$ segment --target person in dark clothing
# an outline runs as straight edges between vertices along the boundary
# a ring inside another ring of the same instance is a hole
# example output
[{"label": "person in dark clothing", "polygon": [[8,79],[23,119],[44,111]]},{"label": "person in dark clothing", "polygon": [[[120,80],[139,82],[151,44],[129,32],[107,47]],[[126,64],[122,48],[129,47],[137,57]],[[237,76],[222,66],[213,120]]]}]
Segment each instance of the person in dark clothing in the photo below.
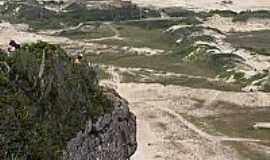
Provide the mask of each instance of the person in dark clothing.
[{"label": "person in dark clothing", "polygon": [[12,39],[9,43],[8,52],[10,53],[16,51],[16,50],[21,48],[20,44],[17,43],[13,40]]},{"label": "person in dark clothing", "polygon": [[77,58],[79,58],[77,59],[81,61],[83,57],[82,53],[81,55],[80,53]]},{"label": "person in dark clothing", "polygon": [[20,49],[21,48],[20,44],[18,44],[13,40],[12,39],[9,43],[10,46],[15,48],[16,49]]}]

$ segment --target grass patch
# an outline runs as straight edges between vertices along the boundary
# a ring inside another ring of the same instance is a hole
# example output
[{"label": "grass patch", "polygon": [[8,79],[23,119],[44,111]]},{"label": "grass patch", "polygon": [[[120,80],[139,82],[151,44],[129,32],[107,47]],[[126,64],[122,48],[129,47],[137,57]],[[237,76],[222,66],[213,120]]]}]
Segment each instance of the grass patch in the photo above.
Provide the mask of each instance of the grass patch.
[{"label": "grass patch", "polygon": [[[179,73],[183,74],[206,77],[214,78],[218,75],[222,75],[224,77],[230,77],[230,73],[226,73],[226,70],[235,67],[235,64],[241,61],[238,56],[225,54],[217,55],[211,55],[211,53],[207,53],[207,49],[218,49],[211,46],[193,46],[194,41],[201,40],[211,42],[215,41],[214,37],[208,36],[203,36],[189,37],[187,36],[194,32],[199,32],[203,30],[203,28],[194,26],[184,28],[171,33],[164,33],[162,27],[165,27],[157,23],[149,22],[138,23],[133,22],[131,23],[118,23],[113,26],[119,30],[121,37],[125,37],[125,40],[106,40],[98,43],[113,45],[140,47],[147,47],[157,49],[163,49],[171,54],[157,55],[149,57],[141,55],[131,55],[127,53],[123,54],[104,54],[97,56],[91,56],[91,60],[99,63],[113,65],[122,67],[149,68],[159,71]],[[210,88],[224,90],[240,91],[246,84],[241,81],[245,80],[242,73],[233,73],[239,82],[232,84],[228,84],[224,82],[209,82],[203,78],[199,80],[197,79],[191,79],[191,85],[185,80],[186,78],[169,80],[169,84],[175,84],[187,86],[193,86],[199,88]],[[194,51],[198,52],[188,62],[184,62],[183,58],[187,56]],[[175,43],[176,39],[182,36],[185,37],[179,45]],[[132,27],[130,24],[138,24]],[[196,85],[196,83],[202,83],[202,85]],[[201,47],[200,51],[196,50]]]},{"label": "grass patch", "polygon": [[[174,85],[188,86],[189,87],[214,89],[226,91],[241,91],[243,85],[239,83],[227,83],[220,81],[208,81],[206,77],[213,78],[222,70],[222,64],[217,61],[210,62],[208,61],[184,62],[181,55],[162,55],[148,56],[138,55],[122,54],[124,55],[110,53],[108,54],[104,54],[92,56],[88,56],[90,60],[96,63],[102,64],[111,65],[122,67],[141,68],[147,68],[166,73],[167,72],[172,72],[176,73],[189,75],[194,76],[202,76],[202,78],[178,77],[155,78],[151,76],[151,73],[144,73],[140,72],[136,74],[124,74],[124,82],[132,82],[155,83],[159,83],[167,85],[171,84]],[[143,74],[150,78],[145,79],[145,78],[141,76]],[[218,64],[220,66],[215,66]],[[212,63],[216,62],[217,64]]]},{"label": "grass patch", "polygon": [[169,8],[165,8],[164,11],[166,13],[170,16],[173,17],[197,17],[201,18],[205,20],[209,17],[211,17],[215,15],[220,15],[222,17],[235,17],[239,14],[235,12],[230,10],[211,10],[207,12],[206,11],[196,12],[182,8],[183,7],[171,7]]},{"label": "grass patch", "polygon": [[[140,73],[132,74],[127,72],[126,74],[126,72],[122,74],[123,80],[122,78],[122,82],[127,83],[133,82],[140,83],[159,83],[165,85],[176,85],[190,87],[194,88],[198,88],[213,89],[225,91],[241,91],[241,87],[239,85],[226,83],[221,81],[210,81],[205,78],[193,78],[186,76],[181,77],[169,76],[161,76],[155,77],[149,73],[149,75],[142,74]],[[145,78],[148,77],[150,78]]]},{"label": "grass patch", "polygon": [[220,16],[223,17],[232,17],[237,16],[237,13],[233,11],[229,10],[210,10],[212,11],[208,12],[209,16],[211,16],[215,15],[215,14]]},{"label": "grass patch", "polygon": [[197,76],[214,77],[216,76],[216,73],[209,67],[207,63],[200,62],[196,63],[191,63],[193,62],[188,63],[181,60],[181,56],[173,55],[156,55],[152,56],[134,55],[122,54],[124,55],[118,54],[113,54],[109,53],[111,54],[103,54],[95,56],[89,56],[89,57],[93,62],[97,63],[113,65],[123,67],[145,68],[149,68],[160,71],[171,72],[179,73]]},{"label": "grass patch", "polygon": [[252,147],[254,146],[249,146],[248,144],[237,142],[239,143],[233,142],[226,142],[226,145],[228,145],[234,148],[238,152],[241,157],[241,159],[239,160],[268,160],[270,159],[270,155],[257,150]]},{"label": "grass patch", "polygon": [[166,29],[172,26],[172,25],[176,25],[180,23],[180,21],[178,20],[158,20],[154,21],[147,21],[131,22],[121,22],[122,25],[126,25],[135,26],[148,30],[153,29]]},{"label": "grass patch", "polygon": [[171,17],[195,17],[196,15],[197,14],[193,11],[185,9],[181,7],[171,7],[167,8],[164,8],[163,11]]},{"label": "grass patch", "polygon": [[[259,139],[264,140],[270,140],[270,137],[269,130],[257,130],[253,129],[253,127],[254,123],[259,122],[270,122],[270,116],[269,118],[270,111],[268,108],[258,109],[246,109],[242,107],[238,107],[233,109],[229,109],[234,113],[227,113],[229,114],[224,113],[213,116],[211,116],[203,118],[196,118],[196,120],[194,121],[203,122],[208,125],[204,125],[205,129],[208,130],[214,131],[214,134],[219,133],[232,137],[251,138]],[[230,104],[227,104],[224,102],[228,108]],[[218,103],[216,107],[218,107]]]},{"label": "grass patch", "polygon": [[121,37],[127,38],[123,41],[119,41],[111,40],[102,41],[99,43],[106,44],[110,44],[123,46],[140,47],[147,47],[157,49],[161,49],[169,51],[169,50],[173,49],[176,45],[175,41],[177,40],[172,36],[166,33],[164,33],[162,29],[146,29],[141,27],[130,25],[115,24],[114,27],[115,27],[119,30]]},{"label": "grass patch", "polygon": [[250,50],[255,52],[259,54],[270,56],[270,45],[269,47],[270,39],[270,30],[265,30],[261,31],[244,32],[240,33],[231,33],[231,34],[227,36],[226,41],[230,42],[232,44],[236,47],[238,48],[242,48]]},{"label": "grass patch", "polygon": [[92,27],[97,27],[89,31],[80,31],[76,30],[68,31],[64,31],[59,34],[59,36],[62,36],[67,37],[71,39],[77,40],[84,39],[92,39],[106,37],[114,36],[116,34],[106,25],[102,25],[98,26],[94,26]]},{"label": "grass patch", "polygon": [[237,22],[238,21],[243,22],[247,21],[252,18],[265,19],[266,19],[270,18],[270,11],[266,10],[258,10],[256,11],[243,11],[239,13],[234,17],[233,21]]}]

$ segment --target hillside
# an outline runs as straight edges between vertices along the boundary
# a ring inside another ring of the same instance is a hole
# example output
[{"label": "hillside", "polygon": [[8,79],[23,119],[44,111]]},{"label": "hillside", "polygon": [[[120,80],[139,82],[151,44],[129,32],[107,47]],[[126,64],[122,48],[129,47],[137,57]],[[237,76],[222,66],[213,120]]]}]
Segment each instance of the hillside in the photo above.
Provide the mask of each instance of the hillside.
[{"label": "hillside", "polygon": [[68,4],[62,3],[63,7],[59,6],[58,2],[51,1],[42,3],[38,1],[34,0],[29,0],[27,1],[8,1],[4,2],[4,4],[0,6],[1,19],[8,21],[12,23],[25,23],[30,25],[34,29],[55,29],[72,26],[78,25],[82,22],[93,21],[111,21],[115,20],[117,21],[121,20],[134,19],[138,19],[141,17],[155,16],[159,16],[159,12],[148,10],[147,11],[135,5],[125,6],[127,7],[116,6],[111,3],[100,4],[99,1],[92,1],[97,3],[91,5],[92,7],[88,7],[87,1],[79,2],[76,1]]},{"label": "hillside", "polygon": [[[86,63],[74,64],[72,58],[66,55],[65,51],[57,46],[52,45],[42,42],[31,44],[25,44],[8,58],[5,53],[1,53],[0,80],[1,96],[0,100],[1,116],[0,127],[1,133],[0,148],[0,159],[26,159],[31,160],[44,159],[73,159],[80,154],[90,154],[87,152],[93,152],[95,157],[113,157],[124,160],[130,157],[136,147],[135,134],[135,120],[133,115],[129,113],[127,103],[112,90],[105,89],[98,86],[98,82],[94,68]],[[88,151],[77,152],[80,148],[74,149],[74,146],[85,142],[80,140],[83,136],[84,139],[89,138],[89,142],[101,146],[101,150],[106,150],[106,153],[94,153],[98,152],[93,145],[88,145]],[[98,141],[100,135],[105,136],[102,142]],[[125,145],[125,149],[120,147],[114,146],[120,144]],[[110,155],[116,151],[120,153],[117,155]],[[106,137],[114,136],[114,139],[107,139]],[[106,145],[110,143],[110,148]]]},{"label": "hillside", "polygon": [[[105,97],[118,101],[107,108],[102,102],[96,113],[87,112],[91,120],[97,113],[101,113],[100,120],[95,120],[105,131],[101,129],[98,135],[93,141],[89,142],[96,132],[91,132],[88,138],[88,133],[75,127],[72,138],[66,145],[58,145],[66,149],[63,156],[69,159],[76,157],[82,159],[89,157],[110,158],[105,150],[116,151],[112,155],[117,157],[125,155],[133,160],[177,160],[181,159],[190,160],[269,160],[270,141],[269,129],[255,129],[255,124],[269,123],[270,103],[270,51],[269,47],[270,17],[269,2],[264,0],[256,1],[224,0],[169,0],[165,1],[153,0],[114,1],[110,0],[99,1],[85,0],[78,1],[68,0],[60,3],[53,1],[26,1],[11,1],[3,3],[0,27],[0,45],[3,50],[7,50],[9,41],[14,40],[20,44],[36,43],[42,40],[60,47],[68,59],[82,55],[84,62],[79,70],[91,67],[88,75],[93,75],[92,79],[78,76],[83,85],[78,88],[77,84],[62,78],[50,81],[51,76],[58,77],[56,73],[43,73],[46,79],[36,84],[43,86],[34,93],[40,95],[40,90],[44,89],[43,82],[54,85],[61,84],[67,86],[58,92],[62,93],[67,90],[71,97],[83,92],[80,88],[94,87],[90,95],[97,93],[103,101]],[[69,60],[62,77],[75,76],[73,61]],[[40,67],[40,57],[44,52],[39,50],[38,63],[29,69],[37,74]],[[107,141],[101,144],[102,152],[96,150],[85,153],[85,149],[98,146],[102,140]],[[121,148],[117,151],[112,149],[118,143],[129,145],[128,150]],[[132,133],[128,144],[121,134],[122,129],[127,133]],[[75,98],[68,98],[63,101],[69,105],[78,102]],[[115,111],[124,117],[112,122]],[[138,142],[138,148],[134,145],[135,129]],[[72,120],[86,113],[77,108],[80,112]],[[136,115],[136,129],[134,125],[135,118],[130,112]],[[74,91],[69,89],[69,85],[75,87]],[[87,97],[83,96],[82,105]],[[116,138],[110,143],[111,136]],[[126,108],[129,102],[130,111]],[[93,86],[84,82],[92,82]],[[82,116],[83,121],[88,118]],[[16,81],[16,76],[11,80]],[[119,95],[128,100],[123,100]],[[115,127],[110,128],[107,124]]]}]

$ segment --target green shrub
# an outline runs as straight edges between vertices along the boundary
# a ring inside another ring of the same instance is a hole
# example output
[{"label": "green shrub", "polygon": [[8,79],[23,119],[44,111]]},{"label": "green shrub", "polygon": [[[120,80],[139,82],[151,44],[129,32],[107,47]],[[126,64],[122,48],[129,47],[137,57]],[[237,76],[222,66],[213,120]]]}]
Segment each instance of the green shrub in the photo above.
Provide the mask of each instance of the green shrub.
[{"label": "green shrub", "polygon": [[171,17],[195,17],[196,15],[197,14],[193,11],[189,10],[179,7],[173,7],[169,8],[166,8],[162,10]]},{"label": "green shrub", "polygon": [[[60,159],[61,151],[66,147],[66,142],[76,135],[77,132],[84,129],[86,122],[91,119],[94,120],[101,114],[110,110],[99,88],[95,70],[85,63],[74,65],[73,62],[59,46],[52,45],[42,42],[31,44],[25,45],[12,56],[13,61],[8,64],[11,66],[11,73],[0,73],[0,90],[1,88],[0,98],[0,159],[10,159],[14,157],[21,160],[37,160]],[[45,65],[43,74],[41,74],[41,68],[43,61]]]},{"label": "green shrub", "polygon": [[259,18],[263,19],[266,18],[270,18],[270,11],[264,10],[259,10],[257,11],[244,11],[240,12],[237,16],[234,17],[233,21],[235,22],[240,21],[244,21],[244,22],[251,18]]},{"label": "green shrub", "polygon": [[[158,11],[149,9],[141,9],[138,7],[114,8],[100,9],[88,9],[86,6],[78,4],[74,4],[65,9],[68,11],[59,13],[49,10],[45,8],[41,5],[28,5],[16,2],[8,2],[1,8],[0,6],[0,11],[2,14],[1,18],[6,20],[12,23],[25,23],[30,25],[34,30],[39,29],[54,29],[61,28],[67,26],[72,26],[77,25],[82,22],[93,21],[115,21],[135,19],[150,17],[158,17],[160,16]],[[16,12],[16,8],[20,7],[19,12]]]},{"label": "green shrub", "polygon": [[221,16],[222,17],[232,17],[237,16],[237,13],[233,11],[229,10],[212,10],[208,13],[211,15],[212,15],[216,14]]}]

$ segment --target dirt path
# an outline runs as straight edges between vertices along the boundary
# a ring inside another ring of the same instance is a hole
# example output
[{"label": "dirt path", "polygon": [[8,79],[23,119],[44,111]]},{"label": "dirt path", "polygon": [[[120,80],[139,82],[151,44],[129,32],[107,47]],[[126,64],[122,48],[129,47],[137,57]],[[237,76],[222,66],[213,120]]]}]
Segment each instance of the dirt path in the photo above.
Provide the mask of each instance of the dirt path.
[{"label": "dirt path", "polygon": [[[168,95],[168,97],[162,94],[160,95],[161,92],[165,94],[169,93],[165,91],[163,86],[159,86],[161,90],[158,92],[158,88],[151,85],[123,84],[119,84],[118,90],[122,96],[124,96],[130,103],[131,110],[136,114],[138,126],[138,140],[139,146],[138,151],[134,156],[132,160],[143,160],[142,157],[148,160],[160,159],[161,160],[168,159],[173,160],[186,159],[184,160],[206,159],[219,160],[217,159],[237,160],[237,156],[226,147],[221,145],[219,142],[212,139],[216,138],[200,130],[194,125],[186,120],[175,111],[166,107],[170,104],[170,99],[177,98],[172,95]],[[162,99],[159,101],[154,101],[160,99]]]},{"label": "dirt path", "polygon": [[188,128],[196,133],[203,138],[204,138],[211,141],[217,141],[218,139],[218,138],[207,133],[203,131],[190,122],[185,119],[184,117],[179,114],[178,114],[174,111],[168,108],[164,107],[158,107],[159,110],[164,111],[174,116],[179,120]]},{"label": "dirt path", "polygon": [[149,160],[153,157],[154,157],[155,150],[154,149],[149,147],[149,143],[150,144],[154,143],[157,137],[151,129],[149,125],[146,121],[140,119],[138,120],[137,121],[137,140],[139,144],[136,152],[131,159],[132,160]]},{"label": "dirt path", "polygon": [[135,155],[132,160],[141,160],[146,157],[150,160],[158,159],[162,160],[166,159],[175,160],[183,159],[188,160],[193,160],[198,159],[203,160],[207,159],[212,160],[236,160],[240,159],[237,154],[230,148],[221,143],[225,141],[236,142],[260,142],[260,140],[252,139],[221,136],[214,136],[202,130],[192,123],[184,118],[180,113],[187,111],[194,107],[194,99],[198,99],[205,100],[206,103],[213,103],[216,101],[228,101],[240,105],[245,105],[252,108],[260,106],[265,107],[270,105],[270,95],[261,93],[247,93],[225,92],[203,89],[194,89],[186,87],[176,86],[164,86],[157,84],[118,83],[117,89],[119,93],[129,101],[131,110],[136,114],[138,126],[138,138],[139,146],[138,151]]},{"label": "dirt path", "polygon": [[188,121],[182,116],[174,111],[168,108],[164,107],[159,107],[158,109],[166,112],[170,114],[175,116],[176,117],[187,127],[198,134],[201,137],[211,141],[220,141],[225,142],[223,141],[238,142],[267,142],[265,141],[256,139],[246,138],[235,138],[227,137],[217,136],[213,136],[209,134],[208,133],[203,131],[196,126],[192,123]]},{"label": "dirt path", "polygon": [[138,131],[137,136],[139,146],[138,151],[131,160],[140,160],[144,159],[151,160],[165,160],[163,159],[176,160],[182,159],[189,160],[240,160],[239,155],[231,148],[223,144],[223,142],[262,142],[261,140],[255,139],[236,137],[217,136],[211,135],[205,131],[199,128],[191,122],[184,118],[180,113],[187,113],[194,110],[198,116],[205,114],[203,110],[198,109],[198,111],[194,108],[196,100],[204,101],[205,105],[212,105],[219,101],[234,104],[238,106],[244,106],[249,108],[268,107],[270,106],[270,94],[258,92],[254,93],[225,92],[205,89],[196,89],[187,87],[175,86],[171,85],[165,86],[158,84],[120,83],[121,78],[115,70],[111,68],[112,79],[116,85],[115,87],[120,94],[129,101],[131,110],[137,115]]}]

